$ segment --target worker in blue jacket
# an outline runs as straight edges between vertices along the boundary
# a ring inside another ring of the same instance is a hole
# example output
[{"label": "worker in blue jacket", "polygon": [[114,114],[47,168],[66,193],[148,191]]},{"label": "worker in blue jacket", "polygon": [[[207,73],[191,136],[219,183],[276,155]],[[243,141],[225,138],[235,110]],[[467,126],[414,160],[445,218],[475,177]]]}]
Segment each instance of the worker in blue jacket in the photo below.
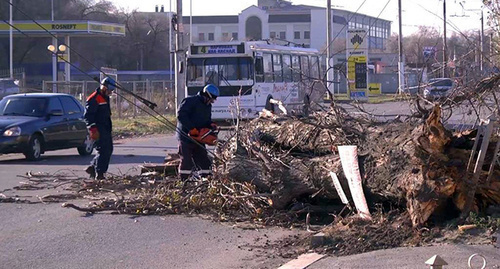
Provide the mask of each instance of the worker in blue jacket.
[{"label": "worker in blue jacket", "polygon": [[105,174],[108,169],[111,155],[113,151],[112,130],[110,99],[109,97],[116,88],[116,81],[109,77],[106,77],[101,81],[101,85],[86,99],[86,110],[84,116],[85,121],[86,121],[90,136],[96,145],[97,153],[90,165],[85,170],[91,177],[100,180],[105,179]]},{"label": "worker in blue jacket", "polygon": [[198,142],[195,138],[201,136],[200,131],[207,128],[216,129],[216,125],[212,122],[211,115],[212,105],[219,95],[219,90],[214,84],[207,85],[196,95],[185,98],[181,103],[178,110],[177,137],[179,141],[179,153],[181,160],[179,167],[179,173],[182,180],[187,180],[196,166],[201,176],[205,176],[211,174],[211,162],[208,156],[205,144]]}]

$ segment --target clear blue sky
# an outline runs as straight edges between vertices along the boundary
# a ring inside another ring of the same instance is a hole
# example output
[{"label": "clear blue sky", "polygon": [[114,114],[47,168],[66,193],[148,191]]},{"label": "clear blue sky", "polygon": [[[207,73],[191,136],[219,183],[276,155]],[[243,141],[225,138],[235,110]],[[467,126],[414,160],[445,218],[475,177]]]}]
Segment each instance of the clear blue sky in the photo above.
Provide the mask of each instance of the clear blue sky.
[{"label": "clear blue sky", "polygon": [[[403,35],[407,35],[417,30],[417,25],[422,25],[433,26],[441,32],[443,28],[443,23],[442,19],[443,11],[443,0],[402,0],[403,10]],[[355,12],[359,8],[358,12],[376,17],[380,14],[380,18],[386,19],[392,21],[392,32],[398,32],[398,25],[397,0],[332,0],[332,8],[344,9]],[[190,1],[193,5],[192,10],[192,15],[237,15],[244,9],[252,5],[257,5],[257,0],[183,0],[183,12],[186,16],[190,14]],[[481,9],[481,0],[446,0],[447,8],[447,18],[450,23],[460,30],[480,29],[480,11],[467,11],[461,8],[477,10]],[[136,9],[140,11],[154,11],[155,5],[164,5],[167,12],[171,4],[174,12],[176,0],[111,0],[118,6],[130,10]],[[327,0],[290,0],[294,4],[304,4],[325,7]],[[455,27],[448,25],[447,31],[456,31]],[[487,14],[485,9],[484,15],[486,23]],[[383,10],[387,2],[387,7]]]}]

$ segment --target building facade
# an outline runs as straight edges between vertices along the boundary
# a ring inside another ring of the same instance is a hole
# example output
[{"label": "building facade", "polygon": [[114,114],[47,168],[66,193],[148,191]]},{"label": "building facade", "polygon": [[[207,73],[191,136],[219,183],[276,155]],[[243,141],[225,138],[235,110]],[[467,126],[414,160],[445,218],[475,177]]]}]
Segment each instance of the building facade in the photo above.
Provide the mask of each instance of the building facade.
[{"label": "building facade", "polygon": [[[298,44],[307,47],[315,48],[321,51],[326,48],[326,29],[327,23],[326,8],[304,5],[293,5],[290,1],[276,0],[258,0],[258,5],[249,6],[238,15],[232,16],[202,16],[184,17],[185,30],[190,36],[190,42],[217,42],[235,40],[264,40],[271,39]],[[332,9],[332,26],[334,43],[342,44],[345,40],[347,29],[362,28],[367,29],[369,41],[369,50],[384,51],[386,46],[386,42],[391,32],[391,22],[381,19],[340,9]]]}]

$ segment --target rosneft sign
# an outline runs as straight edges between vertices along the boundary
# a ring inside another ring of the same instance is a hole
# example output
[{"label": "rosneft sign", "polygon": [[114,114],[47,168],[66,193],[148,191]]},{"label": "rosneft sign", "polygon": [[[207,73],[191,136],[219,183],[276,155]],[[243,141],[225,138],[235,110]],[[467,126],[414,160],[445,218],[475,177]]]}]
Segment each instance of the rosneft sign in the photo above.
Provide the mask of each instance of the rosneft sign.
[{"label": "rosneft sign", "polygon": [[[61,33],[68,34],[85,35],[89,34],[125,36],[125,26],[121,24],[91,21],[55,21],[53,22],[41,21],[37,24],[30,21],[15,21],[13,24],[16,29],[12,32],[17,35],[22,34],[17,29],[26,34],[48,35],[47,30],[53,34]],[[10,27],[7,23],[0,23],[0,34],[8,34]]]},{"label": "rosneft sign", "polygon": [[76,30],[77,28],[77,24],[52,24],[51,30]]}]

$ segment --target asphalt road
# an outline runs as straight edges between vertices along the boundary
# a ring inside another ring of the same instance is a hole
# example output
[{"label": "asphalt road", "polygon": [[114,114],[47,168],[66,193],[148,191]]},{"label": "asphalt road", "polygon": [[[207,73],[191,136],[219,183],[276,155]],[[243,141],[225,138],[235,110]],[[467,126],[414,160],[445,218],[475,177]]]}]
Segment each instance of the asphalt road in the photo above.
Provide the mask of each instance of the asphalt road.
[{"label": "asphalt road", "polygon": [[[250,229],[241,229],[225,223],[216,223],[197,216],[155,216],[135,218],[123,215],[97,214],[89,216],[75,210],[62,208],[59,204],[21,204],[1,203],[0,208],[0,268],[265,268],[274,268],[285,260],[267,257],[263,246],[266,242],[271,243],[296,232],[277,228],[260,230]],[[11,189],[23,180],[16,175],[24,175],[27,171],[53,173],[57,171],[85,176],[83,171],[92,157],[79,157],[75,149],[47,152],[41,162],[27,162],[22,155],[17,154],[0,156],[0,193],[12,195]],[[176,140],[171,136],[159,136],[117,142],[110,166],[110,173],[138,173],[136,167],[145,162],[161,163],[166,153],[176,151]],[[17,194],[34,196],[33,191],[23,192],[16,191]],[[88,201],[76,201],[75,204],[84,205]]]}]

